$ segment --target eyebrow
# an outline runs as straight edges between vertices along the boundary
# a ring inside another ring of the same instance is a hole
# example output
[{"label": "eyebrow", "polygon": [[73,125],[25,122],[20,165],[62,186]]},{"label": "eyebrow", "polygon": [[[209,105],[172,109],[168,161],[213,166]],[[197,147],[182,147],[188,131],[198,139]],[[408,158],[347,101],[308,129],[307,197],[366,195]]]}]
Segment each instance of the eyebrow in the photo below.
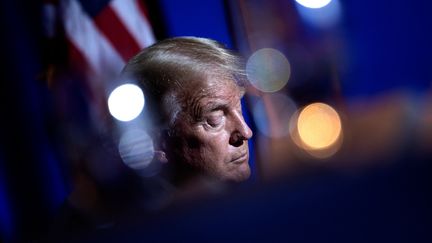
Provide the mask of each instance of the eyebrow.
[{"label": "eyebrow", "polygon": [[[190,113],[193,119],[196,120],[201,120],[206,113],[218,110],[223,110],[229,108],[229,103],[225,96],[225,99],[220,96],[218,97],[212,97],[213,101],[209,101],[205,103],[202,105],[200,105],[200,102],[202,102],[202,99],[206,98],[206,94],[201,93],[201,94],[193,98],[189,104]],[[241,100],[245,94],[246,93],[244,88],[240,88],[239,91],[239,102],[241,103],[240,99]]]},{"label": "eyebrow", "polygon": [[210,102],[205,104],[202,108],[202,114],[205,114],[207,112],[211,112],[217,110],[226,109],[229,105],[229,103],[225,101],[226,102]]}]

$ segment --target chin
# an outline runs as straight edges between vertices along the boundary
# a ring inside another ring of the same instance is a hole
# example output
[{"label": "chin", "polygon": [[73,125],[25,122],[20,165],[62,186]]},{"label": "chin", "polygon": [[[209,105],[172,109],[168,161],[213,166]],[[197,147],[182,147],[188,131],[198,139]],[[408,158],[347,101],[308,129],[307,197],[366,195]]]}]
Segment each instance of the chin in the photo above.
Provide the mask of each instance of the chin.
[{"label": "chin", "polygon": [[250,175],[251,175],[250,168],[248,167],[247,171],[241,174],[243,175],[239,176],[237,181],[240,182],[244,181],[248,179],[249,179]]},{"label": "chin", "polygon": [[224,178],[223,180],[229,182],[235,182],[237,183],[242,182],[246,180],[250,177],[250,173],[251,174],[249,165],[246,162],[246,165],[239,168],[234,172],[230,175]]}]

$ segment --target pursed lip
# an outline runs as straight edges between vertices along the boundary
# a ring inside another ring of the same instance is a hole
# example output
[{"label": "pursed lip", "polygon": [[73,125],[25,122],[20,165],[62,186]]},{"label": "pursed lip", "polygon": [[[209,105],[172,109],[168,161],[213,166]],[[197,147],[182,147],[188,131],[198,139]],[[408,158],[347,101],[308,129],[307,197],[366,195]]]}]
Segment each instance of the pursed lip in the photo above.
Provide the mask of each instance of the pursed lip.
[{"label": "pursed lip", "polygon": [[235,164],[239,163],[239,164],[244,162],[248,157],[248,152],[246,151],[244,152],[243,152],[239,155],[235,157],[231,160],[231,163],[235,163]]}]

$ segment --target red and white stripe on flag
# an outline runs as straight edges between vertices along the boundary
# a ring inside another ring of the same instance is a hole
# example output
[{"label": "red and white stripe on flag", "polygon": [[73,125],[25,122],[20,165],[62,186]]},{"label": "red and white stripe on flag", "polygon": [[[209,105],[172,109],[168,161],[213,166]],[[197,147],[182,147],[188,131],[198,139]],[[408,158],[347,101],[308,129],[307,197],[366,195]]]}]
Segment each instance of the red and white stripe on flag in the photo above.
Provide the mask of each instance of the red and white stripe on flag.
[{"label": "red and white stripe on flag", "polygon": [[[84,75],[90,92],[93,98],[100,99],[104,94],[106,86],[117,77],[127,60],[144,48],[155,42],[154,35],[146,13],[147,12],[141,0],[112,0],[108,1],[94,0],[46,0],[44,8],[47,21],[55,22],[53,18],[57,17],[62,27],[68,43],[70,64],[79,69]],[[97,12],[88,11],[88,6],[96,6]],[[47,34],[53,34],[49,30]],[[48,26],[51,24],[44,23]]]}]

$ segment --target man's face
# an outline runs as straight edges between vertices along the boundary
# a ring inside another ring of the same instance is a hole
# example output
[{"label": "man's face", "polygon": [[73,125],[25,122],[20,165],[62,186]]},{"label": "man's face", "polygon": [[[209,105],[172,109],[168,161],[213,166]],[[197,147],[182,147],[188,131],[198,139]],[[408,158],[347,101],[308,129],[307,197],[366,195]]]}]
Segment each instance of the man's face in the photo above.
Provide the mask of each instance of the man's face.
[{"label": "man's face", "polygon": [[249,154],[247,140],[252,137],[252,132],[245,122],[242,113],[240,100],[244,92],[231,80],[219,80],[211,77],[202,84],[192,87],[178,99],[181,103],[183,108],[179,115],[175,126],[176,132],[172,141],[170,150],[174,153],[168,156],[170,160],[179,160],[198,169],[205,174],[214,177],[223,181],[234,181],[236,182],[246,180],[250,175],[250,169],[248,164]]}]

